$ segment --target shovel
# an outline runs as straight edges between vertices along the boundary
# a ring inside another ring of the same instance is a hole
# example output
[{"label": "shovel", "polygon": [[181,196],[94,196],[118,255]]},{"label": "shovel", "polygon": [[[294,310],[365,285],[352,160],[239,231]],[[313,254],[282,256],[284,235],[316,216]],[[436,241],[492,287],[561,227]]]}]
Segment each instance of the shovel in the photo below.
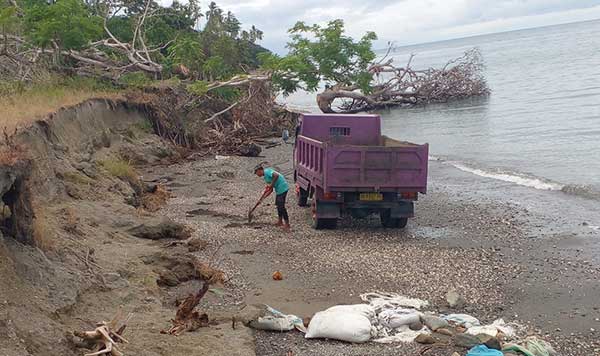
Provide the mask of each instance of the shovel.
[{"label": "shovel", "polygon": [[254,207],[249,210],[248,215],[248,223],[252,223],[253,213],[257,207],[261,204],[266,197],[270,195],[272,191],[267,187],[258,201]]}]

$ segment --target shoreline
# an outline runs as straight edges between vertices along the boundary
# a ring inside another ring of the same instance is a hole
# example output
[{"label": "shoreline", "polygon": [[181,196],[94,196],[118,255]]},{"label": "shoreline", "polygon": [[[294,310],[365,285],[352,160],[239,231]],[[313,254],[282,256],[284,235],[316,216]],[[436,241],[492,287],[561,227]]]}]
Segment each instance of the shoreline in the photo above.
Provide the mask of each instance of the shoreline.
[{"label": "shoreline", "polygon": [[[430,191],[417,203],[415,216],[406,230],[385,230],[375,221],[344,221],[340,229],[333,231],[313,231],[308,225],[309,212],[295,206],[293,197],[288,202],[294,230],[290,237],[269,225],[275,214],[272,206],[262,207],[256,216],[256,227],[245,226],[243,216],[260,191],[261,182],[251,175],[251,167],[260,160],[268,160],[284,173],[290,172],[291,145],[266,149],[264,158],[245,158],[233,157],[223,160],[206,160],[177,165],[175,197],[164,210],[165,214],[202,232],[211,244],[218,243],[228,266],[245,291],[244,303],[266,303],[284,312],[306,316],[335,304],[359,302],[358,294],[375,290],[394,292],[428,300],[441,311],[445,292],[453,286],[470,302],[468,311],[488,322],[500,317],[527,325],[530,330],[548,338],[566,356],[571,347],[578,347],[582,355],[598,348],[592,331],[600,315],[594,296],[598,294],[595,286],[581,284],[582,280],[596,280],[600,272],[597,264],[583,259],[582,249],[572,237],[556,231],[551,237],[530,238],[540,233],[535,230],[538,219],[548,219],[514,201],[501,201],[490,195],[462,190],[471,183],[464,176],[434,162],[430,166]],[[257,332],[257,355],[280,354],[283,341],[291,337],[298,344],[293,354],[335,354],[340,351],[362,354],[383,354],[385,348],[358,346],[354,348],[339,343],[317,342],[320,351],[311,350],[312,342],[293,336]],[[207,206],[201,217],[185,217],[183,213],[200,203]],[[215,180],[212,176],[224,171],[234,173],[233,179]],[[271,281],[270,274],[276,270],[283,271],[284,281]],[[157,176],[165,172],[155,171],[150,173]],[[581,291],[571,294],[570,289]]]}]

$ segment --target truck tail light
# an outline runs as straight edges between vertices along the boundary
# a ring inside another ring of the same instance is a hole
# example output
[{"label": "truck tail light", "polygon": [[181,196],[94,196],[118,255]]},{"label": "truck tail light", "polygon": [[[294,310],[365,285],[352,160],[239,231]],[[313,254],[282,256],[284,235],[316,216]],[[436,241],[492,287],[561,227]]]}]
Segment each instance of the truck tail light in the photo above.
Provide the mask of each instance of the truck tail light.
[{"label": "truck tail light", "polygon": [[324,200],[336,200],[337,198],[337,194],[332,192],[327,192],[325,193],[324,194]]},{"label": "truck tail light", "polygon": [[402,192],[400,195],[400,196],[402,199],[411,200],[416,200],[417,198],[417,192]]}]

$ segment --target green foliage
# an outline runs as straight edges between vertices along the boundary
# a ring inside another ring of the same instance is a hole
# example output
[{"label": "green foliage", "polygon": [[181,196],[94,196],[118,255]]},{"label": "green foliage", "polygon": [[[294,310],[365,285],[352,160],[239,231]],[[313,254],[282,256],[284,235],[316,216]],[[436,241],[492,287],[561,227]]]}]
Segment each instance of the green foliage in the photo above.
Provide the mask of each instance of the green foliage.
[{"label": "green foliage", "polygon": [[[54,50],[83,50],[92,42],[110,38],[104,30],[104,17],[108,11],[111,15],[106,24],[109,31],[120,41],[130,46],[134,38],[143,40],[145,45],[151,50],[150,55],[153,61],[162,65],[164,69],[162,77],[168,77],[178,72],[174,70],[180,64],[191,70],[190,78],[210,81],[226,79],[236,74],[259,66],[258,54],[267,50],[256,44],[264,34],[254,26],[245,30],[234,13],[224,11],[212,1],[204,14],[200,11],[199,0],[173,1],[169,7],[162,7],[157,0],[151,0],[147,17],[140,33],[134,36],[134,32],[147,4],[145,0],[132,0],[113,2],[97,0],[17,0],[21,8],[17,17],[17,9],[0,0],[0,33],[17,31],[31,45]],[[124,66],[130,62],[120,48],[98,45],[97,49],[103,52],[100,56],[93,55],[94,59],[104,57]],[[69,56],[62,56],[56,51],[52,58],[48,50],[47,62],[55,68],[63,68],[82,64]],[[148,84],[149,80],[139,73],[125,75],[122,82],[135,88]],[[198,22],[202,15],[206,17],[205,25],[201,30]],[[141,42],[136,40],[135,49],[142,49]],[[98,75],[104,74],[98,66]]]},{"label": "green foliage", "polygon": [[129,87],[138,88],[142,88],[152,83],[152,81],[145,73],[137,71],[139,72],[133,72],[127,73],[120,77],[119,81]]},{"label": "green foliage", "polygon": [[329,22],[326,27],[315,25],[309,26],[302,22],[298,22],[288,31],[291,35],[291,40],[288,44],[289,54],[284,57],[280,57],[273,54],[259,54],[263,68],[274,71],[273,82],[285,94],[289,94],[299,89],[314,91],[318,89],[320,83],[323,82],[327,85],[339,84],[344,86],[360,88],[364,92],[370,92],[371,76],[367,70],[371,62],[376,58],[372,48],[372,42],[378,38],[374,32],[367,32],[360,40],[356,41],[345,34],[343,20],[335,20]]},{"label": "green foliage", "polygon": [[54,41],[62,49],[79,49],[87,45],[90,41],[100,39],[103,33],[102,24],[102,19],[98,16],[91,15],[90,11],[81,0],[59,0],[49,4],[45,2],[38,2],[26,11],[25,16],[25,20],[30,38],[38,45],[45,47],[50,47]]},{"label": "green foliage", "polygon": [[242,93],[238,88],[228,87],[220,87],[210,91],[211,94],[224,100],[229,102],[233,102],[241,97]]},{"label": "green foliage", "polygon": [[13,6],[10,6],[3,8],[0,7],[0,29],[1,33],[7,33],[15,31],[20,21],[19,17],[17,15],[17,8]]},{"label": "green foliage", "polygon": [[168,57],[175,65],[182,64],[191,70],[201,72],[204,61],[204,57],[199,40],[196,36],[183,36],[185,37],[178,38],[173,45],[168,48]]},{"label": "green foliage", "polygon": [[212,56],[206,60],[202,68],[203,72],[205,78],[209,79],[211,81],[215,80],[224,79],[227,75],[231,73],[231,68],[225,62],[221,56]]},{"label": "green foliage", "polygon": [[115,16],[107,21],[107,26],[112,34],[118,39],[123,42],[128,42],[132,41],[133,37],[133,32],[134,26],[132,21],[133,19],[129,17],[123,16]]},{"label": "green foliage", "polygon": [[206,94],[208,91],[208,82],[201,80],[199,80],[187,86],[186,90],[193,94],[198,96],[202,96]]}]

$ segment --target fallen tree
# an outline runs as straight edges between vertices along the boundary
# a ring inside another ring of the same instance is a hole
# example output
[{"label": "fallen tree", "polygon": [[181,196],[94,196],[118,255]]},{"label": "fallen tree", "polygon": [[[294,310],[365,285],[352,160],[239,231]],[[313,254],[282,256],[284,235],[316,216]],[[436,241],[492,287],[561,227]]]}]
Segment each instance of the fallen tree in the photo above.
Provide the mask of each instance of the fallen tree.
[{"label": "fallen tree", "polygon": [[483,64],[480,52],[476,49],[471,49],[458,58],[451,60],[443,68],[430,68],[423,70],[416,70],[411,67],[411,62],[415,55],[411,55],[406,65],[402,67],[396,67],[393,63],[393,59],[383,59],[369,67],[368,72],[372,74],[374,83],[370,91],[364,94],[357,86],[346,86],[338,84],[328,88],[323,92],[317,95],[317,102],[320,109],[326,113],[334,113],[333,104],[335,100],[340,99],[339,110],[348,113],[365,111],[395,106],[423,104],[448,101],[454,99],[488,95],[490,91],[482,74]]},{"label": "fallen tree", "polygon": [[274,136],[280,136],[283,129],[292,129],[296,115],[276,105],[271,83],[271,76],[267,73],[258,72],[244,75],[238,75],[227,81],[207,82],[199,81],[187,86],[145,88],[144,93],[131,95],[130,100],[144,106],[153,122],[154,132],[180,146],[201,151],[205,154],[233,154],[247,156],[257,156],[260,152],[260,146]]},{"label": "fallen tree", "polygon": [[441,68],[414,69],[411,64],[415,55],[410,56],[406,65],[397,66],[392,57],[393,45],[389,44],[387,52],[379,60],[372,50],[372,42],[378,37],[370,31],[357,41],[344,35],[344,25],[342,20],[333,20],[325,28],[318,25],[309,26],[299,21],[290,31],[292,40],[287,44],[291,51],[282,58],[271,54],[262,56],[264,66],[271,71],[275,87],[286,95],[300,89],[311,92],[320,91],[321,85],[325,84],[325,90],[317,95],[317,105],[324,113],[332,113],[338,111],[349,113],[395,106],[424,104],[478,96],[488,95],[490,91],[483,75],[484,64],[481,54],[477,48],[469,50],[460,57],[449,61]]},{"label": "fallen tree", "polygon": [[[128,71],[142,71],[158,77],[164,68],[151,57],[168,46],[174,41],[168,41],[158,47],[148,48],[145,41],[146,19],[157,15],[161,8],[153,8],[154,2],[150,0],[144,0],[142,12],[134,17],[133,37],[129,42],[120,41],[109,29],[108,21],[122,11],[126,5],[109,1],[103,4],[105,11],[102,27],[103,39],[91,42],[80,46],[70,45],[63,43],[57,38],[39,39],[39,35],[31,38],[21,34],[17,31],[10,33],[6,31],[0,35],[2,46],[0,52],[0,69],[6,77],[24,81],[33,80],[35,72],[51,64],[66,69],[65,63],[69,63],[68,69],[78,75],[101,77],[116,79]],[[11,14],[15,16],[23,11],[15,5]],[[89,17],[85,17],[90,23],[94,23]]]}]

